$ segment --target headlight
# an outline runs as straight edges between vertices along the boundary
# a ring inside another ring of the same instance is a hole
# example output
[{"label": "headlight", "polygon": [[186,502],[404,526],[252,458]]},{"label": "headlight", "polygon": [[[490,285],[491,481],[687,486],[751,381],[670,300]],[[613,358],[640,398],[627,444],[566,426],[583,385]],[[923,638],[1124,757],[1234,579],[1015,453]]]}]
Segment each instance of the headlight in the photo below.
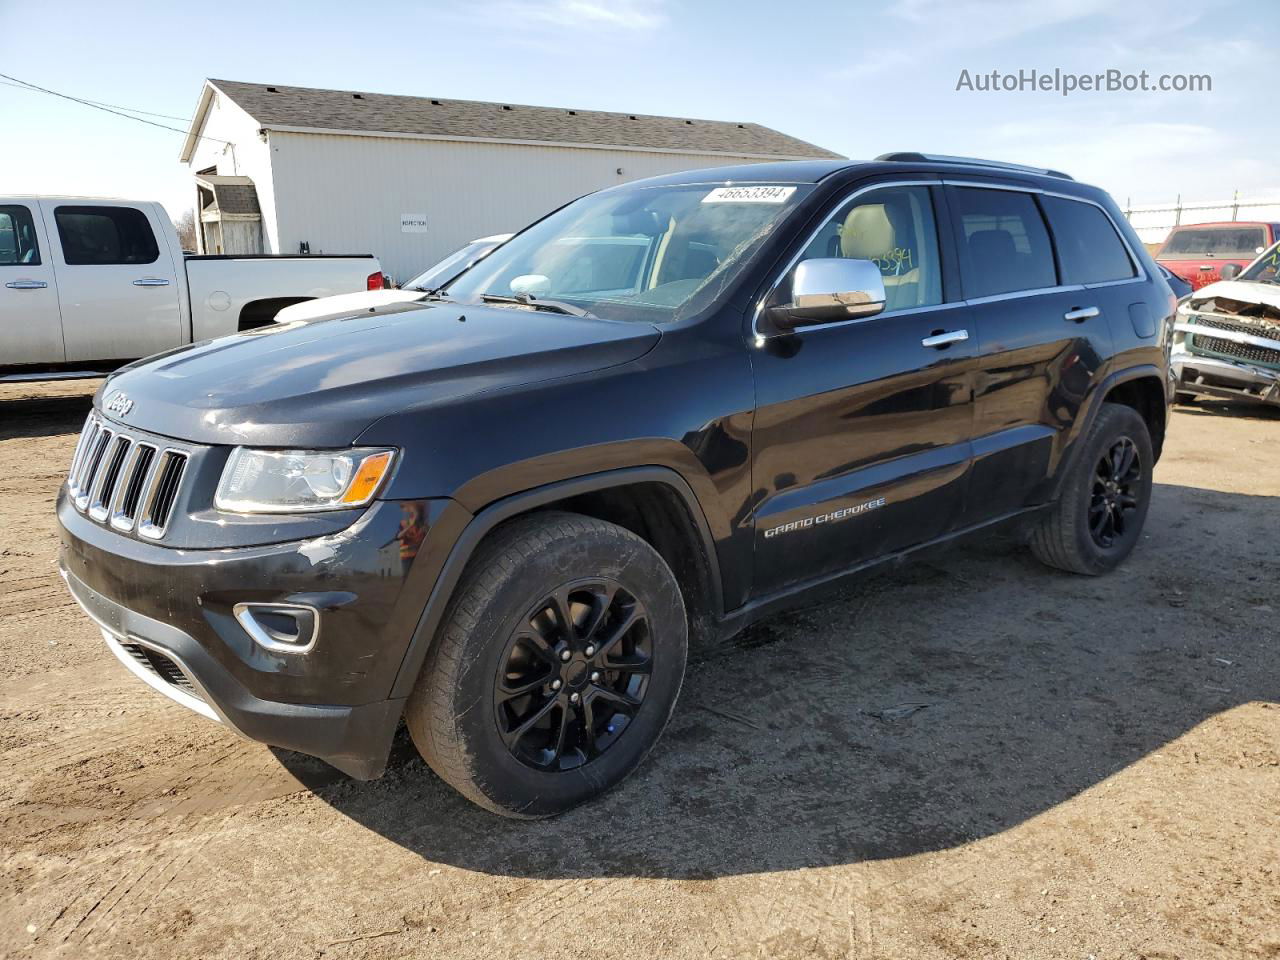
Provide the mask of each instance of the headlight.
[{"label": "headlight", "polygon": [[215,498],[215,504],[219,510],[246,513],[277,513],[345,509],[366,505],[380,488],[394,461],[394,450],[361,448],[342,451],[260,450],[236,447],[224,467]]}]

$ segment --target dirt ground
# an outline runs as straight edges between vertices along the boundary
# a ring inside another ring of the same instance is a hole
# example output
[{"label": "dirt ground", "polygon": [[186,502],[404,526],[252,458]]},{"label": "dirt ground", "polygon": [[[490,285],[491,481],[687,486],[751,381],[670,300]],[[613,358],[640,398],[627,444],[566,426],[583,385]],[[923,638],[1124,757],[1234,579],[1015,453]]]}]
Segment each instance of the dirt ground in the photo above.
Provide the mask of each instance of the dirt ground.
[{"label": "dirt ground", "polygon": [[726,647],[697,653],[671,729],[639,773],[604,799],[551,822],[507,823],[467,804],[435,778],[401,738],[391,771],[377,783],[352,783],[316,762],[249,743],[145,689],[116,662],[56,576],[53,502],[95,383],[0,389],[0,955],[139,958],[564,957],[1149,958],[1280,957],[1280,443],[1280,414],[1209,404],[1176,412],[1144,542],[1121,572],[1100,580],[1048,572],[1006,539],[991,539],[885,572],[822,604],[772,618]]}]

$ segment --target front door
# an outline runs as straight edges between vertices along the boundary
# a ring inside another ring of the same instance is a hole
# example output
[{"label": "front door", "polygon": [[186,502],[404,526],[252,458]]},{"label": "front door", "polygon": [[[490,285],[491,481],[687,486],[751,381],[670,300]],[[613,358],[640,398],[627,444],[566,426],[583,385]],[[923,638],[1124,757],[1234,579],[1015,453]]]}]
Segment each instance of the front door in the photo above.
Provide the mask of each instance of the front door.
[{"label": "front door", "polygon": [[42,230],[38,211],[28,201],[0,199],[0,347],[0,366],[23,364],[57,364],[65,359],[56,283],[47,244]]},{"label": "front door", "polygon": [[180,345],[183,341],[180,298],[183,294],[173,256],[162,232],[166,227],[156,219],[157,204],[76,204],[42,201],[45,224],[52,238],[56,234],[59,299],[68,361],[126,360],[139,358]]},{"label": "front door", "polygon": [[[799,258],[842,256],[876,261],[886,282],[886,311],[868,319],[798,328],[794,333],[766,337],[752,353],[758,404],[752,438],[755,548],[754,596],[760,597],[806,581],[817,580],[865,562],[938,537],[952,526],[959,512],[970,455],[972,362],[976,340],[965,304],[947,298],[934,205],[936,186],[898,185],[862,191],[836,209]],[[951,334],[941,346],[925,343],[940,334]]]}]

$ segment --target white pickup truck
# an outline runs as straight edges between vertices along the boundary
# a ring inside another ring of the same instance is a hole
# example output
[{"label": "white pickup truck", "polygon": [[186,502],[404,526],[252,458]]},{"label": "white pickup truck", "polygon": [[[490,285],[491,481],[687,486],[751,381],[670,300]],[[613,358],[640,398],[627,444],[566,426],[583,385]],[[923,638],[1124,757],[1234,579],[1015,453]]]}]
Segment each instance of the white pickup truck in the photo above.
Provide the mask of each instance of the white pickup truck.
[{"label": "white pickup truck", "polygon": [[123,363],[182,345],[270,323],[282,307],[316,298],[383,287],[380,263],[371,255],[336,256],[324,255],[193,256],[182,252],[174,227],[160,203],[62,197],[0,196],[0,381],[68,378],[98,375]]}]

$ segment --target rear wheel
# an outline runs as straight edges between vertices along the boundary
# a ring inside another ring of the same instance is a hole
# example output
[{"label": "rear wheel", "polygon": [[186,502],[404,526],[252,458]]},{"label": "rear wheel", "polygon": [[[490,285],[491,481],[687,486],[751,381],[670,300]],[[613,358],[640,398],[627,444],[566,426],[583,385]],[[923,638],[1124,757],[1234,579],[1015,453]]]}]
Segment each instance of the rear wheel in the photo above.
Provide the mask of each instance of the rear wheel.
[{"label": "rear wheel", "polygon": [[1060,498],[1038,523],[1031,540],[1031,551],[1045,564],[1079,574],[1096,575],[1112,571],[1129,555],[1140,537],[1150,502],[1154,461],[1149,433],[1144,420],[1133,408],[1106,402],[1083,442],[1082,452],[1064,483]]},{"label": "rear wheel", "polygon": [[670,716],[683,679],[687,645],[685,612],[676,580],[662,558],[644,540],[613,524],[569,513],[545,513],[522,518],[495,532],[478,550],[457,589],[432,652],[405,711],[409,731],[421,754],[439,775],[474,802],[505,816],[531,818],[555,815],[601,793],[630,774],[657,740]]}]

